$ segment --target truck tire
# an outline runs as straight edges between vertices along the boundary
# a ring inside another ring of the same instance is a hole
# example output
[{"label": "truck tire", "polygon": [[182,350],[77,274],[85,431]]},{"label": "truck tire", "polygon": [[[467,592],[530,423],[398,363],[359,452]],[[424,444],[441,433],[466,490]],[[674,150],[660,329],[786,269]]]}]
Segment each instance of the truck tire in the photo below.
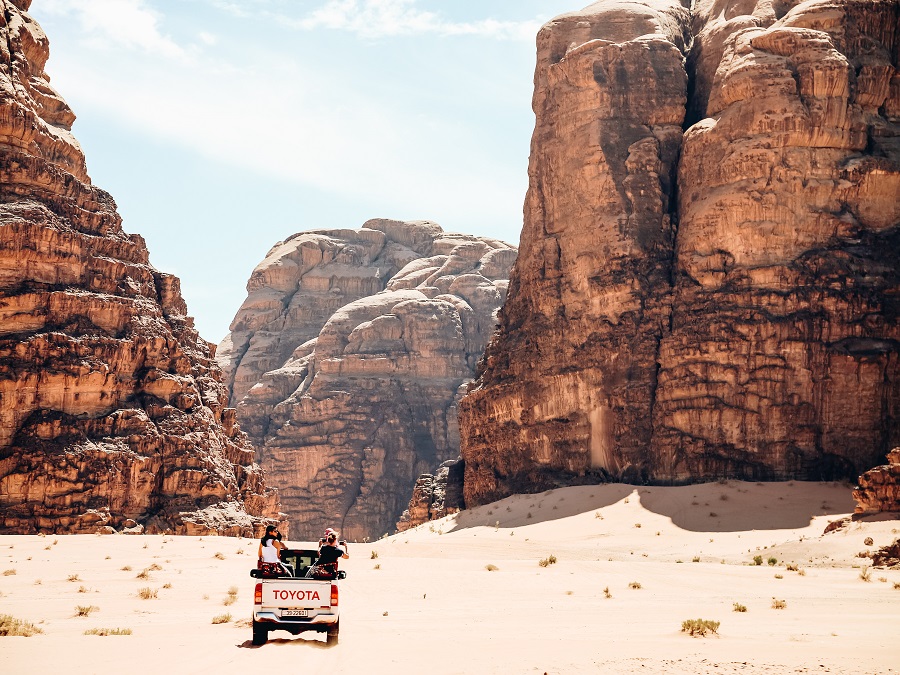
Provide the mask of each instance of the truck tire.
[{"label": "truck tire", "polygon": [[268,637],[268,631],[267,627],[259,623],[254,620],[252,627],[253,635],[252,640],[252,644],[256,646],[264,645],[267,641]]},{"label": "truck tire", "polygon": [[339,623],[337,623],[328,629],[326,637],[326,644],[330,646],[336,645],[338,643],[339,635]]}]

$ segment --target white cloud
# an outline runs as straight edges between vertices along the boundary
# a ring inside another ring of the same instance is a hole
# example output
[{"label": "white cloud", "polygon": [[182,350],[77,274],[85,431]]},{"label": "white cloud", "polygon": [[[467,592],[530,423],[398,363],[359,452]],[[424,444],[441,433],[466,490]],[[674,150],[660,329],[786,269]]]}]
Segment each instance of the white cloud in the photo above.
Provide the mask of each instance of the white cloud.
[{"label": "white cloud", "polygon": [[123,48],[140,50],[171,58],[183,58],[186,52],[171,39],[162,33],[159,26],[160,17],[141,0],[42,0],[41,11],[50,15],[69,16],[74,15],[87,41],[96,48],[107,49]]},{"label": "white cloud", "polygon": [[266,10],[261,5],[252,12],[248,10],[246,5],[237,5],[226,0],[209,0],[216,6],[244,18],[255,14],[269,18],[290,27],[303,30],[328,29],[350,32],[365,38],[377,38],[408,35],[471,35],[501,39],[515,39],[532,40],[541,24],[539,20],[519,21],[501,21],[490,19],[468,22],[453,21],[439,13],[423,10],[417,7],[417,0],[327,0],[317,8],[301,16]]}]

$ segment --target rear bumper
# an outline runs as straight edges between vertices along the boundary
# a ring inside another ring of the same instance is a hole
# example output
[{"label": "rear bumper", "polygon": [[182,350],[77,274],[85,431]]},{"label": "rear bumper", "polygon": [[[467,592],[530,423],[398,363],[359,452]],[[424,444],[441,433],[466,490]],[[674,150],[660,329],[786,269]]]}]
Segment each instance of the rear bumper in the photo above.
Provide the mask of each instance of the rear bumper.
[{"label": "rear bumper", "polygon": [[253,618],[255,622],[268,624],[270,627],[299,628],[304,626],[315,627],[326,627],[338,623],[339,615],[335,613],[321,614],[308,618],[282,618],[272,611],[254,611]]}]

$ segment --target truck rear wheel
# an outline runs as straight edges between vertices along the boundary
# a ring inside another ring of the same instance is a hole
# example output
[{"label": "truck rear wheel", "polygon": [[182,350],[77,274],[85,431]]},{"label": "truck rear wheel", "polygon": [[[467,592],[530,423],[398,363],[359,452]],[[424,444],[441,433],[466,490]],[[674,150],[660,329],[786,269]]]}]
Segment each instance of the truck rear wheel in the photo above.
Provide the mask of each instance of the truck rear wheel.
[{"label": "truck rear wheel", "polygon": [[252,626],[253,635],[252,640],[252,644],[256,646],[264,645],[267,641],[268,637],[268,631],[267,627],[259,623],[254,620]]},{"label": "truck rear wheel", "polygon": [[326,639],[326,644],[330,646],[338,644],[339,632],[339,624],[337,623],[328,629]]}]

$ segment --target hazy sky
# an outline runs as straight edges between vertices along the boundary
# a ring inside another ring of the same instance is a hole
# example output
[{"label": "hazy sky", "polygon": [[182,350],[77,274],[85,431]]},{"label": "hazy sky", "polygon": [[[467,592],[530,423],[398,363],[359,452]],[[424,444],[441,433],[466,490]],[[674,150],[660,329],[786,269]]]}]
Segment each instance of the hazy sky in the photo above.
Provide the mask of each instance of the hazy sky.
[{"label": "hazy sky", "polygon": [[92,181],[115,197],[126,231],[144,235],[155,267],[180,276],[185,299],[203,338],[218,343],[244,298],[248,275],[273,244],[300,230],[359,226],[368,218],[430,219],[448,230],[490,235],[518,244],[527,179],[527,160],[534,119],[530,106],[537,30],[547,19],[590,3],[585,0],[193,0],[34,0],[30,11],[50,37],[51,55],[46,72],[78,117],[73,129],[84,149]]}]

